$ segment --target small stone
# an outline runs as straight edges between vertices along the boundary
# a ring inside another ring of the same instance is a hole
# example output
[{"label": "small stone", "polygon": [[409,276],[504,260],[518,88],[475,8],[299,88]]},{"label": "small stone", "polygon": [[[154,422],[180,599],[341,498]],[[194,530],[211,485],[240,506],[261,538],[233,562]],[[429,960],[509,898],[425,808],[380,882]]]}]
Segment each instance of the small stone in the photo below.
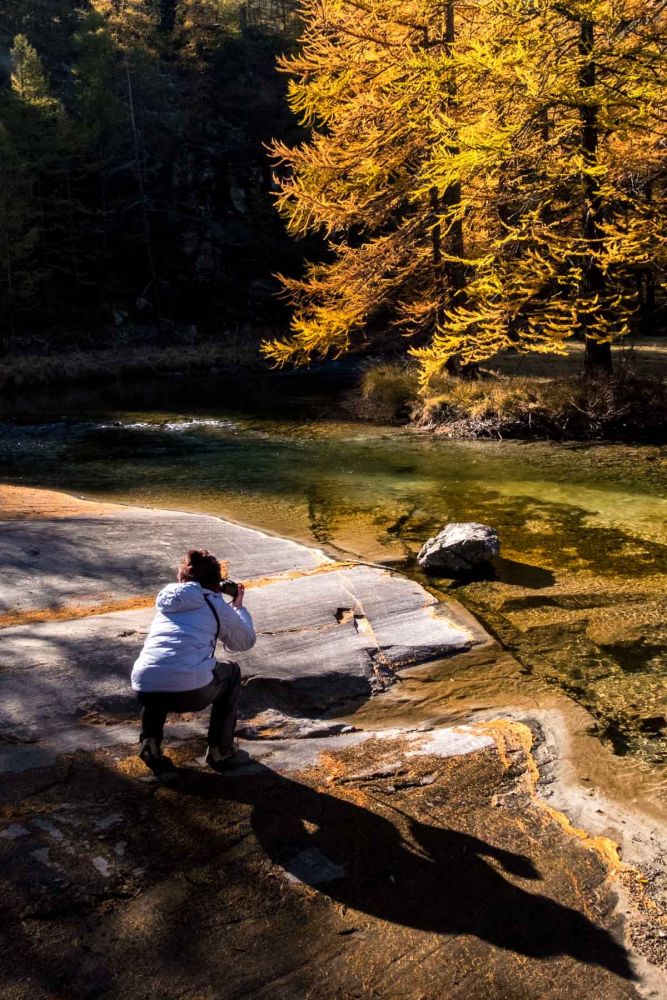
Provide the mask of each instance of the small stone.
[{"label": "small stone", "polygon": [[115,813],[102,818],[95,823],[95,831],[103,831],[108,829],[111,827],[116,825],[121,822],[123,818],[121,814]]},{"label": "small stone", "polygon": [[24,836],[29,835],[30,831],[19,824],[11,824],[0,832],[0,838],[5,839],[15,839]]},{"label": "small stone", "polygon": [[110,866],[108,861],[101,856],[97,856],[92,859],[92,864],[101,875],[106,878],[110,876]]},{"label": "small stone", "polygon": [[667,717],[664,715],[657,715],[643,718],[640,722],[640,728],[642,732],[653,735],[660,735],[667,727]]},{"label": "small stone", "polygon": [[32,821],[33,825],[46,832],[56,841],[61,842],[64,840],[64,835],[51,821],[43,817],[38,817]]},{"label": "small stone", "polygon": [[330,860],[319,848],[311,847],[302,851],[291,860],[286,868],[286,876],[289,881],[313,885],[340,879],[346,877],[346,871],[344,867]]}]

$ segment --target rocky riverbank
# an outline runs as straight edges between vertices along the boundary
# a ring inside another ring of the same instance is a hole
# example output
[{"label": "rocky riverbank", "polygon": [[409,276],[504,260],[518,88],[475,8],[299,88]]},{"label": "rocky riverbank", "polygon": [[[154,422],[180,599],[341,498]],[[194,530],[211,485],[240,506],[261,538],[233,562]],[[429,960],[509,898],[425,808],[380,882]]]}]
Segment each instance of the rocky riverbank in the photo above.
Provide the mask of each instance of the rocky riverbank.
[{"label": "rocky riverbank", "polygon": [[[647,773],[636,775],[635,804],[623,799],[622,766],[586,733],[587,714],[554,691],[521,684],[519,667],[456,602],[438,603],[417,584],[378,566],[336,561],[327,553],[211,517],[93,504],[44,491],[3,488],[0,662],[0,840],[3,942],[0,975],[6,997],[158,996],[317,998],[366,996],[412,998],[625,997],[667,995],[667,929],[663,893],[667,836],[662,808]],[[256,648],[241,658],[245,681],[241,731],[247,758],[223,777],[201,766],[203,722],[195,715],[170,723],[171,750],[182,771],[173,787],[160,787],[135,758],[137,721],[126,678],[152,614],[149,603],[184,548],[199,543],[228,558],[231,575],[250,581],[247,601],[260,635]],[[486,678],[503,671],[518,694],[511,706],[485,697]]]}]

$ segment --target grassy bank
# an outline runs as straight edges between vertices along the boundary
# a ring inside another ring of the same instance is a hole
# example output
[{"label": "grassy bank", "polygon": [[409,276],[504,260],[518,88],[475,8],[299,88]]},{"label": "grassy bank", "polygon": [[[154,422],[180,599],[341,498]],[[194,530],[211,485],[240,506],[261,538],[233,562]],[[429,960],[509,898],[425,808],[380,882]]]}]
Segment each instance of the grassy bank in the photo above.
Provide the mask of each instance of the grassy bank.
[{"label": "grassy bank", "polygon": [[190,343],[151,344],[133,347],[126,344],[98,349],[75,349],[43,354],[29,353],[5,356],[0,362],[0,390],[90,383],[103,379],[126,379],[203,371],[214,373],[216,369],[228,370],[241,366],[252,366],[259,363],[258,345],[261,338],[259,334],[242,331],[225,333],[215,340]]},{"label": "grassy bank", "polygon": [[416,369],[406,362],[379,362],[366,368],[356,391],[348,398],[348,408],[358,417],[369,420],[411,424],[454,438],[533,438],[578,439],[622,438],[658,440],[667,437],[667,345],[648,343],[616,349],[615,372],[611,378],[585,379],[582,375],[582,346],[574,345],[567,357],[502,355],[481,367],[479,379],[473,381],[442,376],[420,391]]}]

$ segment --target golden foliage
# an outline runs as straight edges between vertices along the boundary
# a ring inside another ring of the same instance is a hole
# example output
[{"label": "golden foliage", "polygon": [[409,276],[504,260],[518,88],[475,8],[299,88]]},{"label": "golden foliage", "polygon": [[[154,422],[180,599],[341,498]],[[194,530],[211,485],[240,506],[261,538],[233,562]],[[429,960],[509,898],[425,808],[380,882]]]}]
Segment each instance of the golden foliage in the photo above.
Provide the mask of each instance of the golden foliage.
[{"label": "golden foliage", "polygon": [[636,280],[643,268],[665,268],[665,168],[667,106],[662,80],[667,41],[665,5],[628,0],[551,0],[447,2],[432,0],[304,0],[304,28],[299,54],[282,60],[282,70],[290,75],[289,99],[292,110],[311,131],[309,140],[295,147],[274,143],[280,210],[295,237],[317,230],[326,236],[331,259],[309,267],[302,279],[282,279],[295,309],[290,337],[263,345],[266,355],[278,363],[343,352],[362,341],[369,322],[376,316],[408,337],[425,385],[455,356],[463,362],[477,362],[511,345],[523,351],[563,353],[567,339],[579,331],[595,342],[609,342],[629,332],[637,306]]}]

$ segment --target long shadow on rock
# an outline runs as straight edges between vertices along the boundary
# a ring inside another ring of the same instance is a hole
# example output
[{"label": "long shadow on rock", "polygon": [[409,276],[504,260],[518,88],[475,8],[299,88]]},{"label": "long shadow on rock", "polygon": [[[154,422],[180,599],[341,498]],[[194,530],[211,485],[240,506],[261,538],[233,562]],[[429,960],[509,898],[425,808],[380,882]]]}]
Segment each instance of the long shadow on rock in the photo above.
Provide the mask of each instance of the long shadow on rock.
[{"label": "long shadow on rock", "polygon": [[496,946],[537,959],[566,953],[581,962],[598,965],[625,979],[635,978],[625,950],[610,934],[576,910],[507,881],[497,868],[522,879],[539,880],[541,876],[528,857],[501,849],[479,838],[443,827],[428,825],[404,814],[410,845],[401,831],[386,818],[346,801],[308,787],[253,761],[252,773],[222,780],[194,773],[182,779],[175,789],[185,795],[251,804],[253,832],[269,858],[288,872],[294,869],[294,861],[306,851],[329,860],[345,874],[327,882],[316,877],[309,883],[334,900],[368,914],[402,926],[447,935],[471,934]]}]

